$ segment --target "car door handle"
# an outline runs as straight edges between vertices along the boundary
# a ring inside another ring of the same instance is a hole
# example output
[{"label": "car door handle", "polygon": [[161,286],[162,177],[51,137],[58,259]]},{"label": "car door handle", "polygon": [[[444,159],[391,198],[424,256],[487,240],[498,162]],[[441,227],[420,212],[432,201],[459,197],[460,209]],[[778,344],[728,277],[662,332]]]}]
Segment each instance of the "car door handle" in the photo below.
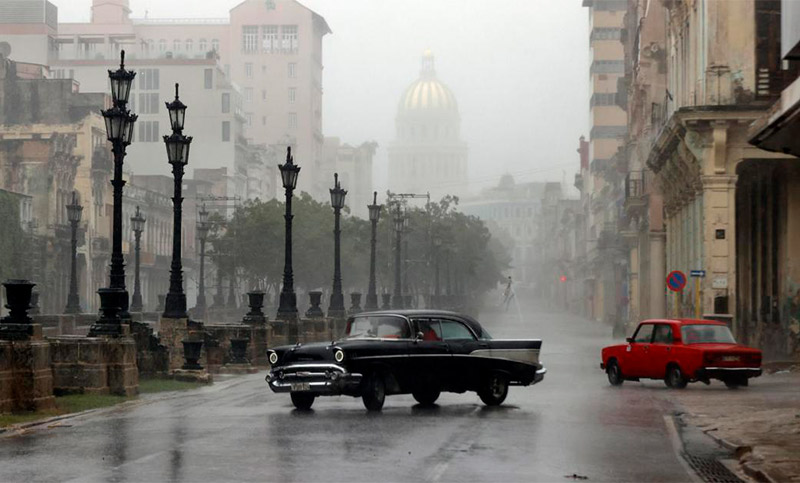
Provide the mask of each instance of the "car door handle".
[{"label": "car door handle", "polygon": [[480,343],[477,345],[481,348],[487,348],[489,347],[488,343]]}]

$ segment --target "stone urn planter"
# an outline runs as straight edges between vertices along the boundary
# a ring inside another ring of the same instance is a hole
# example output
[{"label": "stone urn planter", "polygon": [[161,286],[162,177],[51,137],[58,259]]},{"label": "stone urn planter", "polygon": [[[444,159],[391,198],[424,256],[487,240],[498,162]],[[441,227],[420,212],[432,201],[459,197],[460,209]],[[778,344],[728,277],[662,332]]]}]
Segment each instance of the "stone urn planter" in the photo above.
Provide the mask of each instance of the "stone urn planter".
[{"label": "stone urn planter", "polygon": [[249,362],[247,355],[247,350],[249,342],[249,339],[245,338],[231,338],[230,341],[230,355],[231,359],[230,362],[234,364],[248,364]]},{"label": "stone urn planter", "polygon": [[28,314],[30,307],[32,290],[35,284],[27,280],[13,279],[6,281],[3,285],[6,291],[6,298],[7,302],[5,306],[9,311],[9,315],[0,320],[0,340],[28,340],[33,333],[32,321]]},{"label": "stone urn planter", "polygon": [[311,306],[309,308],[306,312],[305,316],[312,318],[320,318],[325,316],[320,306],[322,293],[321,291],[309,291],[310,302]]},{"label": "stone urn planter", "polygon": [[351,301],[351,305],[349,309],[349,314],[356,314],[362,312],[362,309],[360,305],[361,301],[362,293],[354,292],[350,294]]},{"label": "stone urn planter", "polygon": [[391,294],[387,293],[383,293],[382,296],[382,304],[381,309],[386,310],[390,310],[391,308]]},{"label": "stone urn planter", "polygon": [[199,363],[203,342],[201,339],[184,339],[182,342],[184,349],[184,356],[185,362],[181,369],[188,370],[202,370],[203,368]]},{"label": "stone urn planter", "polygon": [[263,317],[264,315],[263,308],[264,304],[265,292],[261,291],[253,291],[247,293],[248,303],[250,310],[246,315],[253,317]]}]

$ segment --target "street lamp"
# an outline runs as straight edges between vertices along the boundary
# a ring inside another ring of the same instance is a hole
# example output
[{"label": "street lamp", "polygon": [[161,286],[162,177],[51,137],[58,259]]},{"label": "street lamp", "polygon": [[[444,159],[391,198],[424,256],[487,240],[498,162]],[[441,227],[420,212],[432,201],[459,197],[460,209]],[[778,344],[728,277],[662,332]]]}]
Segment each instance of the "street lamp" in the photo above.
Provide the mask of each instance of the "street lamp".
[{"label": "street lamp", "polygon": [[382,206],[377,204],[377,192],[373,192],[373,204],[368,205],[369,213],[369,217],[371,224],[371,242],[370,263],[369,286],[365,306],[365,310],[378,310],[378,299],[376,291],[376,239],[377,225],[380,217]]},{"label": "street lamp", "polygon": [[143,306],[140,279],[140,251],[141,235],[143,231],[146,220],[142,215],[138,205],[135,214],[131,218],[131,224],[135,239],[134,254],[135,252],[134,277],[134,291],[132,297],[130,308],[131,312],[143,312]]},{"label": "street lamp", "polygon": [[78,203],[78,193],[73,190],[71,203],[66,206],[68,219],[71,226],[71,264],[70,287],[64,314],[76,314],[82,312],[78,293],[77,278],[77,235],[78,225],[81,220],[82,211],[83,207]]},{"label": "street lamp", "polygon": [[293,163],[293,158],[291,154],[291,147],[287,147],[287,152],[286,163],[278,165],[280,172],[283,186],[285,190],[286,203],[285,220],[285,255],[283,279],[283,283],[277,316],[283,320],[297,320],[297,309],[296,296],[293,285],[292,252],[292,222],[291,203],[292,195],[297,183],[300,167]]},{"label": "street lamp", "polygon": [[123,179],[123,165],[127,146],[131,144],[136,116],[127,107],[132,82],[136,75],[135,71],[126,70],[124,65],[125,53],[123,49],[119,69],[108,72],[111,89],[113,105],[110,109],[101,111],[105,121],[107,138],[111,142],[114,161],[114,174],[111,183],[113,187],[112,250],[110,268],[109,287],[98,291],[101,301],[101,317],[90,329],[89,336],[98,336],[102,335],[117,336],[122,334],[121,320],[131,318],[128,311],[129,301],[125,281],[124,258],[122,254],[122,196],[125,183]]},{"label": "street lamp", "polygon": [[174,207],[173,236],[173,243],[169,290],[167,294],[163,316],[167,318],[179,319],[188,318],[186,307],[186,298],[183,287],[181,252],[182,196],[182,181],[185,167],[188,163],[189,149],[193,138],[182,135],[184,124],[186,106],[179,99],[179,85],[175,83],[175,101],[166,104],[172,129],[172,135],[163,135],[169,162],[172,166],[174,181],[174,190],[173,203]]},{"label": "street lamp", "polygon": [[396,238],[395,239],[395,278],[393,298],[393,302],[392,304],[394,309],[403,309],[403,304],[401,286],[401,239],[402,233],[405,223],[401,210],[400,203],[397,202],[393,220]]},{"label": "street lamp", "polygon": [[439,260],[439,252],[442,242],[441,238],[438,235],[433,238],[434,252],[434,268],[435,272],[434,279],[434,308],[438,307],[439,303],[440,295],[440,282],[439,275],[440,277]]},{"label": "street lamp", "polygon": [[335,219],[334,234],[334,268],[333,289],[331,294],[328,312],[328,316],[332,318],[337,317],[339,318],[345,316],[345,311],[344,300],[342,290],[340,252],[340,222],[341,210],[345,204],[346,190],[342,189],[338,177],[338,173],[334,173],[334,177],[335,183],[333,188],[329,190],[331,198],[331,206],[333,207]]},{"label": "street lamp", "polygon": [[197,231],[200,244],[200,259],[199,282],[199,292],[197,298],[196,308],[201,314],[205,313],[206,307],[205,290],[204,273],[205,245],[210,227],[208,221],[209,212],[205,210],[205,204],[203,204],[200,211],[197,226]]}]

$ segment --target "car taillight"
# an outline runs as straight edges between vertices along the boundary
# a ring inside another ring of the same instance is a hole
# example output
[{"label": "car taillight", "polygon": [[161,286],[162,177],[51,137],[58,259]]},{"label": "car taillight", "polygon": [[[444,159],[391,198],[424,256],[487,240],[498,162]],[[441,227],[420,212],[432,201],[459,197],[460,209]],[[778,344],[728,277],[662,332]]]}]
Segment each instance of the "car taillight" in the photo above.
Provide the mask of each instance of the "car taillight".
[{"label": "car taillight", "polygon": [[761,353],[758,353],[754,354],[748,354],[746,358],[747,362],[760,365],[762,360],[762,355]]}]

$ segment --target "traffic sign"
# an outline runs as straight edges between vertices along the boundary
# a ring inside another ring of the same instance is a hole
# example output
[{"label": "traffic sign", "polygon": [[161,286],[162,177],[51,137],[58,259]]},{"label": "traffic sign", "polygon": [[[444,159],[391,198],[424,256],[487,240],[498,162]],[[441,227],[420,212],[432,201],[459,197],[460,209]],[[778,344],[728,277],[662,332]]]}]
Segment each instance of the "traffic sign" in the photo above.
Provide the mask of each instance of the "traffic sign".
[{"label": "traffic sign", "polygon": [[690,272],[690,276],[693,277],[698,277],[702,278],[706,276],[706,271],[704,270],[691,270]]},{"label": "traffic sign", "polygon": [[666,280],[668,288],[674,292],[678,292],[682,291],[686,284],[687,278],[685,274],[681,271],[676,270],[669,273]]}]

